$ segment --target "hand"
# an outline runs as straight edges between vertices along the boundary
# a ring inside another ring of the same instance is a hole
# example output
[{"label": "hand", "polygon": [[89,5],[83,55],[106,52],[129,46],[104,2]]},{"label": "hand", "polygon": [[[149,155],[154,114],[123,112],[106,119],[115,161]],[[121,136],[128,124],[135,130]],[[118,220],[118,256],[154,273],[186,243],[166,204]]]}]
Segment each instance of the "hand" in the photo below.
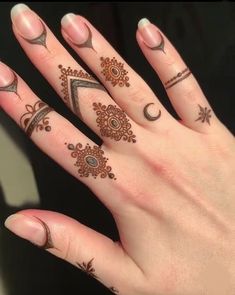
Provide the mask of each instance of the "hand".
[{"label": "hand", "polygon": [[19,76],[5,65],[0,63],[0,105],[12,117],[40,148],[70,173],[90,188],[112,213],[119,231],[120,241],[115,242],[70,218],[58,213],[39,210],[24,210],[8,218],[5,225],[15,233],[78,267],[100,281],[116,294],[139,295],[195,295],[233,295],[235,288],[235,188],[234,180],[235,166],[235,146],[234,137],[217,118],[194,77],[168,39],[157,27],[146,20],[142,20],[137,31],[137,40],[141,49],[163,83],[171,102],[181,119],[180,123],[170,115],[145,82],[125,63],[121,57],[89,22],[81,16],[67,15],[62,22],[62,33],[65,39],[100,80],[104,87],[82,69],[57,40],[45,23],[26,6],[17,5],[12,12],[13,28],[16,37],[30,59],[70,108],[96,133],[102,138],[103,143],[100,148],[71,124],[39,99]]}]

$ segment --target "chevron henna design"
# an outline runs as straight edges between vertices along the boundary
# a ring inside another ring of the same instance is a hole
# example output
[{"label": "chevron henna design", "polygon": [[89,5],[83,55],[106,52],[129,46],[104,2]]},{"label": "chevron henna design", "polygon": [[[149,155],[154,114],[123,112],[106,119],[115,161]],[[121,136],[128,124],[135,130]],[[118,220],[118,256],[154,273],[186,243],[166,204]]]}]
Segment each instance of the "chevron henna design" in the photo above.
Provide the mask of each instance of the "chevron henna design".
[{"label": "chevron henna design", "polygon": [[99,90],[106,91],[105,88],[90,75],[86,73],[81,70],[73,70],[69,67],[65,69],[62,65],[58,65],[61,72],[61,76],[59,77],[62,81],[61,86],[63,87],[61,91],[64,95],[64,99],[65,103],[69,106],[78,117],[82,119],[82,115],[80,110],[79,99],[79,88],[84,88],[95,89]]}]

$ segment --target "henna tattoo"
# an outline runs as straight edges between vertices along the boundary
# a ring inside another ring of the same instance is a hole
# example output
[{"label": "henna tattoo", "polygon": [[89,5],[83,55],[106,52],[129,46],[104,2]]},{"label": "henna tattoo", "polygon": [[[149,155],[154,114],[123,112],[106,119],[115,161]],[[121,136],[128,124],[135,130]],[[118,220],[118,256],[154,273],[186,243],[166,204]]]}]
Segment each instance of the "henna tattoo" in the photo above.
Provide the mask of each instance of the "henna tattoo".
[{"label": "henna tattoo", "polygon": [[43,245],[39,247],[45,250],[52,249],[50,248],[55,248],[52,241],[50,230],[47,224],[39,218],[35,216],[34,216],[35,218],[39,220],[39,221],[42,225],[45,231],[46,237],[46,239],[44,245]]},{"label": "henna tattoo", "polygon": [[43,28],[43,32],[37,37],[33,39],[29,39],[22,36],[21,36],[24,40],[33,45],[40,45],[44,47],[49,51],[46,43],[47,31],[45,26],[43,22],[39,19],[39,20],[41,23]]},{"label": "henna tattoo", "polygon": [[100,58],[101,62],[101,67],[104,68],[101,72],[105,77],[106,82],[107,81],[111,81],[111,84],[114,86],[118,85],[121,87],[125,86],[128,87],[130,86],[129,81],[129,77],[127,76],[128,70],[127,72],[124,68],[124,64],[120,62],[117,61],[115,57],[114,57],[111,59],[107,57],[107,58],[102,57]]},{"label": "henna tattoo", "polygon": [[92,33],[90,29],[86,23],[84,23],[88,30],[88,36],[87,40],[83,43],[81,44],[77,44],[73,42],[72,42],[76,47],[81,48],[89,48],[96,52],[96,53],[98,52],[94,49],[92,41]]},{"label": "henna tattoo", "polygon": [[158,120],[161,116],[161,110],[159,110],[159,112],[157,116],[151,116],[148,112],[148,108],[149,106],[155,104],[153,103],[149,103],[144,107],[143,111],[144,115],[147,120],[152,121]]},{"label": "henna tattoo", "polygon": [[112,287],[110,287],[109,290],[115,294],[119,294],[119,292],[116,288]]},{"label": "henna tattoo", "polygon": [[135,143],[136,141],[135,137],[136,137],[130,129],[131,127],[131,123],[130,125],[129,120],[126,115],[121,109],[114,105],[110,105],[106,106],[101,104],[102,103],[93,103],[93,109],[98,117],[96,118],[97,125],[100,129],[100,132],[102,136],[110,137],[110,138],[115,140],[118,141],[122,139],[125,141],[131,142]]},{"label": "henna tattoo", "polygon": [[79,268],[88,275],[96,279],[98,279],[98,277],[95,273],[95,270],[92,264],[93,264],[93,262],[94,258],[93,258],[87,263],[83,262],[82,264],[78,263],[79,262],[76,263]]},{"label": "henna tattoo", "polygon": [[0,87],[0,91],[5,92],[12,92],[16,94],[19,98],[20,100],[21,98],[17,92],[18,80],[18,78],[14,71],[12,71],[14,78],[12,82],[8,85],[3,87]]},{"label": "henna tattoo", "polygon": [[159,32],[161,40],[159,45],[153,47],[149,47],[145,42],[145,44],[149,49],[153,50],[157,50],[161,51],[165,54],[166,54],[165,52],[164,45],[165,47],[165,42],[163,37],[161,33]]},{"label": "henna tattoo", "polygon": [[61,86],[63,87],[62,92],[64,95],[64,100],[74,112],[76,114],[82,119],[82,117],[79,104],[79,100],[78,89],[81,88],[91,88],[106,91],[104,87],[99,83],[90,75],[82,71],[72,70],[69,66],[66,70],[62,65],[58,65],[61,72],[61,76],[59,77],[62,81]]},{"label": "henna tattoo", "polygon": [[207,107],[204,108],[198,104],[199,110],[199,115],[198,113],[199,117],[194,121],[201,121],[202,123],[206,122],[210,125],[211,111],[212,110],[207,108]]},{"label": "henna tattoo", "polygon": [[45,130],[45,131],[49,132],[51,131],[51,127],[49,124],[49,117],[45,116],[50,112],[54,110],[42,101],[38,101],[32,106],[28,104],[25,107],[27,111],[26,113],[21,116],[20,120],[20,124],[21,126],[25,131],[28,136],[31,136],[34,130],[39,131]]},{"label": "henna tattoo", "polygon": [[176,84],[187,78],[191,73],[191,71],[187,68],[184,69],[184,70],[180,72],[175,76],[166,82],[165,85],[166,86],[165,89],[169,89],[170,88]]},{"label": "henna tattoo", "polygon": [[92,149],[88,143],[83,149],[81,143],[75,144],[77,145],[69,144],[65,143],[70,151],[71,150],[72,150],[71,154],[72,158],[76,158],[76,161],[74,165],[78,167],[78,172],[80,177],[87,177],[91,174],[95,179],[99,174],[101,178],[106,178],[107,176],[111,179],[112,179],[116,180],[115,175],[111,172],[112,168],[110,166],[106,166],[106,164],[108,160],[109,159],[103,156],[104,152],[100,147],[96,146],[95,145]]}]

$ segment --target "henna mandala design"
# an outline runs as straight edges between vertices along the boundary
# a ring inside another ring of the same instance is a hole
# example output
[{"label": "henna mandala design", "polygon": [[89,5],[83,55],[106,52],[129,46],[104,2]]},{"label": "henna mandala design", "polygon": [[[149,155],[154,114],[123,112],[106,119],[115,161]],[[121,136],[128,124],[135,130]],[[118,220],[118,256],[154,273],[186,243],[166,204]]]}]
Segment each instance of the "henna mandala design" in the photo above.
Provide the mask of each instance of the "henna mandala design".
[{"label": "henna mandala design", "polygon": [[28,136],[31,136],[35,128],[36,130],[37,131],[41,130],[40,131],[44,130],[48,132],[51,131],[51,127],[49,124],[49,117],[45,117],[49,112],[53,111],[53,109],[41,101],[37,101],[34,105],[34,106],[27,104],[25,107],[27,111],[27,113],[23,114],[21,118],[20,119],[20,124],[21,126],[25,131]]},{"label": "henna mandala design", "polygon": [[48,226],[45,222],[38,218],[39,217],[34,216],[35,218],[39,220],[39,221],[42,225],[45,231],[46,235],[46,240],[44,244],[44,246],[43,244],[40,248],[44,249],[45,250],[49,249],[54,248],[54,246],[52,240],[50,231]]},{"label": "henna mandala design", "polygon": [[48,50],[46,43],[47,31],[45,26],[43,22],[39,19],[39,20],[41,23],[43,28],[43,32],[37,37],[33,39],[28,39],[24,37],[22,37],[24,40],[31,44],[36,45],[41,45],[43,46]]},{"label": "henna mandala design", "polygon": [[166,54],[164,49],[165,43],[164,39],[161,33],[159,32],[161,39],[160,44],[156,46],[152,47],[149,47],[145,42],[145,44],[149,49],[153,50],[157,50],[161,51],[165,54]]},{"label": "henna mandala design", "polygon": [[212,110],[207,108],[207,107],[204,108],[198,104],[198,106],[200,110],[199,111],[199,115],[198,113],[199,117],[194,121],[201,121],[202,123],[206,122],[210,125],[211,111]]},{"label": "henna mandala design", "polygon": [[95,145],[92,149],[88,143],[83,149],[81,143],[76,144],[78,145],[68,144],[68,150],[72,150],[71,157],[76,158],[76,162],[74,165],[78,167],[78,172],[80,177],[87,177],[91,174],[95,179],[99,174],[101,178],[106,178],[107,176],[111,179],[112,179],[116,180],[115,175],[111,172],[112,168],[110,166],[106,166],[106,164],[108,160],[109,159],[103,156],[104,152],[100,147],[96,146]]},{"label": "henna mandala design", "polygon": [[16,94],[19,98],[20,99],[21,99],[18,93],[17,94],[18,78],[17,76],[14,71],[13,74],[14,78],[11,84],[3,87],[0,87],[0,91],[5,92],[12,92]]},{"label": "henna mandala design", "polygon": [[109,290],[115,294],[119,294],[119,292],[116,288],[112,287],[110,287]]},{"label": "henna mandala design", "polygon": [[118,141],[122,139],[125,141],[131,142],[135,143],[136,141],[135,137],[136,137],[130,129],[131,127],[131,123],[130,125],[129,120],[124,112],[119,108],[114,105],[110,105],[106,106],[101,104],[102,103],[93,103],[93,108],[95,112],[96,110],[96,115],[98,116],[96,120],[98,128],[99,127],[100,127],[100,131],[102,136],[110,137],[110,138],[115,140]]},{"label": "henna mandala design", "polygon": [[87,39],[84,43],[80,44],[77,44],[72,42],[76,47],[81,48],[89,48],[96,52],[97,53],[93,46],[92,41],[92,33],[90,29],[87,25],[87,24],[84,25],[87,27],[88,31],[89,35],[88,33],[88,37]]},{"label": "henna mandala design", "polygon": [[187,68],[185,69],[177,74],[177,75],[172,78],[165,83],[165,89],[171,88],[171,87],[185,79],[191,74],[191,71]]},{"label": "henna mandala design", "polygon": [[88,275],[96,279],[98,279],[98,277],[95,273],[95,269],[94,269],[92,264],[94,259],[93,257],[88,263],[83,262],[82,264],[78,263],[78,262],[76,263],[80,269]]},{"label": "henna mandala design", "polygon": [[61,86],[63,87],[62,92],[64,95],[64,99],[65,103],[75,112],[73,113],[77,114],[81,119],[82,117],[79,104],[78,88],[87,88],[96,89],[104,91],[106,91],[104,87],[99,83],[90,75],[86,73],[81,70],[77,71],[78,70],[72,70],[69,66],[66,70],[62,65],[58,65],[61,72],[61,76],[59,77],[62,81]]},{"label": "henna mandala design", "polygon": [[111,81],[111,84],[114,86],[118,85],[121,87],[125,86],[128,87],[130,86],[129,82],[129,77],[125,75],[129,72],[124,69],[124,64],[120,62],[117,61],[115,57],[114,57],[111,59],[107,57],[107,58],[102,57],[100,58],[101,62],[101,67],[104,68],[101,72],[106,78],[106,81]]}]

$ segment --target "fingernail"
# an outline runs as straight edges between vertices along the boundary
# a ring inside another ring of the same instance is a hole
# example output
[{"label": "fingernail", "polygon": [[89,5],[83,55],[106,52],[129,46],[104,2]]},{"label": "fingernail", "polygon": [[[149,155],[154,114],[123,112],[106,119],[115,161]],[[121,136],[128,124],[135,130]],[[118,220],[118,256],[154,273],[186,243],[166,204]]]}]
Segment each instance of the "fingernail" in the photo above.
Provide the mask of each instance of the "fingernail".
[{"label": "fingernail", "polygon": [[6,220],[5,223],[5,227],[7,228],[15,234],[20,237],[27,240],[40,247],[44,245],[46,241],[46,234],[45,229],[40,221],[34,217],[28,216],[21,214],[17,213],[17,214],[10,215]]},{"label": "fingernail", "polygon": [[29,40],[32,40],[39,37],[42,33],[44,29],[42,23],[39,18],[27,5],[23,4],[16,4],[11,10],[11,18],[14,25],[17,29],[22,37],[23,37]]},{"label": "fingernail", "polygon": [[0,63],[0,87],[4,87],[10,85],[14,80],[14,76],[13,72],[8,66],[1,62]]},{"label": "fingernail", "polygon": [[66,14],[61,20],[61,24],[63,29],[71,40],[74,43],[78,45],[83,43],[87,41],[89,34],[88,28],[86,26],[83,21],[81,21],[79,17],[76,15],[72,13],[68,13],[70,14]]},{"label": "fingernail", "polygon": [[162,41],[162,37],[160,33],[156,27],[146,18],[143,18],[139,21],[138,25],[138,29],[146,45],[151,48],[158,46]]}]

